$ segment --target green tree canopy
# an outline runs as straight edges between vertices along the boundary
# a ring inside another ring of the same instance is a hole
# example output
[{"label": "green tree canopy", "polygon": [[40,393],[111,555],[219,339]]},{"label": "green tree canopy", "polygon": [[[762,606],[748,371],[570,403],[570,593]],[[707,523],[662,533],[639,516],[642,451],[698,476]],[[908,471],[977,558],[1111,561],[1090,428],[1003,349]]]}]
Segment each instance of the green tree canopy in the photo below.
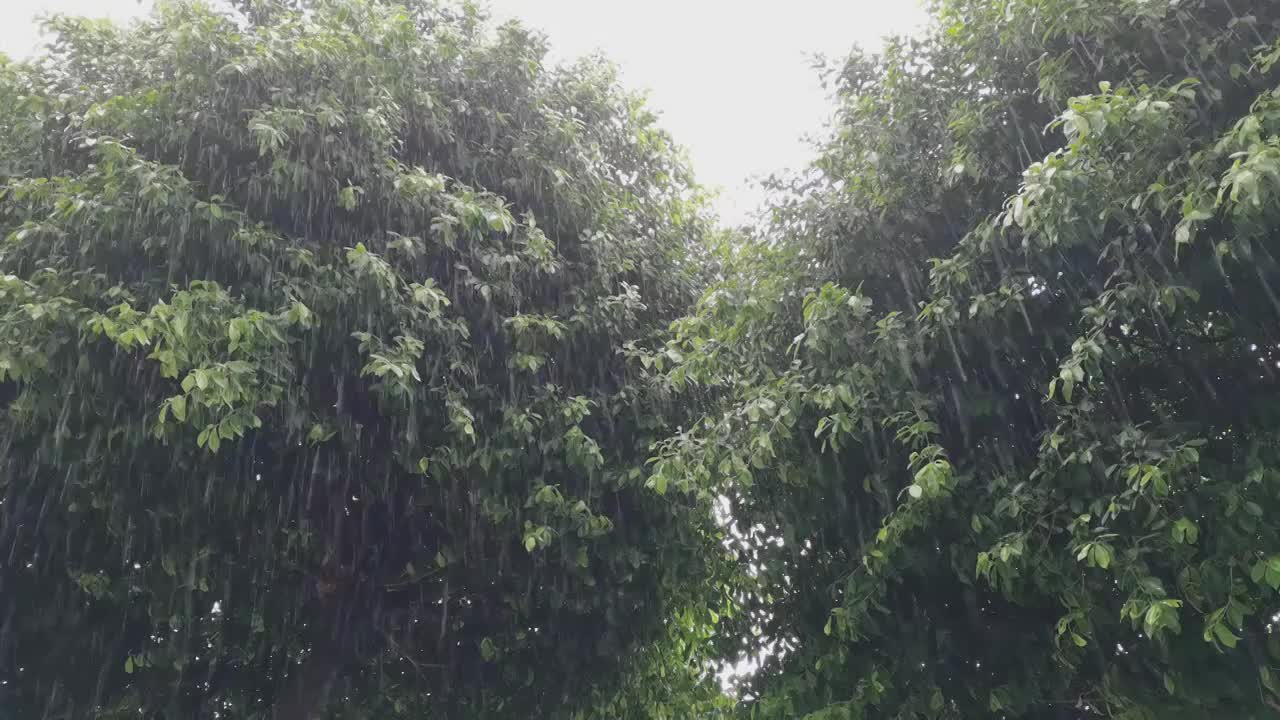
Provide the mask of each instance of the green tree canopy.
[{"label": "green tree canopy", "polygon": [[0,706],[7,717],[570,717],[662,717],[674,689],[696,688],[677,702],[713,702],[699,648],[715,619],[705,608],[722,559],[695,503],[674,502],[642,488],[649,443],[675,429],[680,416],[646,368],[665,360],[644,349],[698,295],[702,239],[709,229],[702,197],[680,154],[637,98],[620,89],[611,66],[594,58],[560,69],[544,63],[544,40],[514,23],[493,28],[475,8],[440,2],[244,2],[240,13],[193,2],[166,3],[133,27],[57,17],[48,54],[29,62],[0,64],[0,514]]},{"label": "green tree canopy", "polygon": [[743,613],[734,620],[749,654],[763,658],[764,669],[740,682],[752,718],[1264,718],[1280,712],[1280,643],[1272,616],[1280,606],[1280,417],[1275,410],[1280,370],[1280,272],[1275,258],[1280,207],[1280,5],[1268,1],[944,0],[927,35],[891,43],[880,56],[858,54],[829,74],[839,102],[838,120],[809,173],[777,183],[772,222],[735,254],[726,276],[676,328],[670,346],[682,361],[667,374],[674,388],[710,402],[705,419],[662,443],[650,482],[654,490],[720,496],[743,572]]},{"label": "green tree canopy", "polygon": [[[0,545],[0,705],[21,717],[442,717],[927,719],[1270,718],[1280,713],[1280,264],[1280,4],[1256,0],[936,0],[930,31],[828,69],[839,115],[808,172],[775,181],[770,220],[749,237],[717,239],[681,153],[601,61],[549,68],[542,39],[514,24],[493,28],[474,8],[422,0],[242,0],[236,14],[175,1],[131,29],[62,18],[47,56],[0,67]],[[737,681],[738,702],[720,695],[710,661],[746,657],[763,664]]]}]

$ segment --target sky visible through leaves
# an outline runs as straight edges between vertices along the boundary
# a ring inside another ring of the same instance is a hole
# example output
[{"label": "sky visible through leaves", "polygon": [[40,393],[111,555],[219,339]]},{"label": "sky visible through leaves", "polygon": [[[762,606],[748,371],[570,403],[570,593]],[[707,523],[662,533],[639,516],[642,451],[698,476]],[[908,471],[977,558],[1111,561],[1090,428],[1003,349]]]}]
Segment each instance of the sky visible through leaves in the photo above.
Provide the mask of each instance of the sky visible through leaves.
[{"label": "sky visible through leaves", "polygon": [[[499,18],[517,18],[549,34],[553,59],[566,60],[601,51],[622,67],[627,86],[648,90],[650,104],[662,114],[662,125],[686,148],[702,183],[722,190],[716,206],[722,218],[731,223],[748,221],[764,199],[753,180],[777,171],[802,167],[813,156],[804,137],[820,132],[832,109],[811,61],[815,53],[840,58],[854,45],[875,50],[886,35],[910,33],[924,22],[924,12],[916,0],[801,0],[785,3],[720,0],[656,0],[639,4],[620,0],[494,0],[488,4]],[[151,0],[7,0],[0,2],[0,51],[16,56],[29,55],[40,43],[34,17],[47,12],[110,17],[119,21],[144,13]]]}]

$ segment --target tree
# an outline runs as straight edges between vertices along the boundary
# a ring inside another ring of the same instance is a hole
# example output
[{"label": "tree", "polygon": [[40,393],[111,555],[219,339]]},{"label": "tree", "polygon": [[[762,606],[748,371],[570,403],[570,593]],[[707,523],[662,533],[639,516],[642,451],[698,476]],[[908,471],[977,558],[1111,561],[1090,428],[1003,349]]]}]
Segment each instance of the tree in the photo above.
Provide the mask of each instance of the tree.
[{"label": "tree", "polygon": [[[170,2],[131,28],[62,17],[49,22],[57,37],[44,57],[0,69],[0,405],[0,705],[16,717],[451,717],[581,717],[608,705],[645,718],[721,701],[708,684],[701,646],[721,601],[722,553],[694,505],[659,497],[641,487],[648,445],[681,420],[652,373],[654,336],[690,305],[702,280],[700,245],[709,228],[701,194],[677,150],[638,99],[620,89],[610,66],[595,59],[557,70],[544,64],[544,40],[514,23],[492,28],[475,8],[423,1],[319,0],[302,4],[255,0],[233,13],[195,2]],[[645,676],[690,692],[667,698],[663,684],[634,687]]]},{"label": "tree", "polygon": [[856,55],[832,73],[840,116],[810,173],[778,184],[773,223],[737,255],[692,315],[676,322],[670,348],[681,360],[667,375],[675,390],[711,402],[704,418],[660,447],[649,485],[724,500],[742,573],[744,612],[733,621],[764,669],[742,681],[746,715],[755,718],[1264,718],[1280,713],[1280,639],[1272,632],[1280,582],[1280,432],[1275,406],[1280,330],[1276,249],[1280,179],[1280,7],[1267,1],[1115,2],[1100,0],[945,0],[925,38],[892,42],[882,56]]}]

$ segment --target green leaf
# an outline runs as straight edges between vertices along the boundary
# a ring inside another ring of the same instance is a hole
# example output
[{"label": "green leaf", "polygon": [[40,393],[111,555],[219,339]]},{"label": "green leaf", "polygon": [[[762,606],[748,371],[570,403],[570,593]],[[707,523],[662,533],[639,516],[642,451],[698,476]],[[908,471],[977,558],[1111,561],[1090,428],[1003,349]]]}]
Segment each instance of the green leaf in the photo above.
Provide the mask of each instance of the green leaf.
[{"label": "green leaf", "polygon": [[1225,624],[1220,623],[1213,626],[1213,631],[1218,641],[1228,648],[1235,648],[1240,637],[1235,635],[1227,628]]},{"label": "green leaf", "polygon": [[1112,555],[1110,547],[1102,543],[1098,543],[1093,545],[1092,557],[1097,566],[1103,569],[1107,569],[1111,563]]},{"label": "green leaf", "polygon": [[1190,244],[1192,240],[1192,230],[1190,222],[1181,222],[1176,226],[1175,233],[1175,242],[1178,246]]},{"label": "green leaf", "polygon": [[1171,526],[1171,533],[1175,542],[1190,544],[1195,544],[1198,540],[1199,530],[1197,524],[1186,518],[1181,518]]},{"label": "green leaf", "polygon": [[170,399],[170,409],[177,420],[182,421],[186,421],[187,409],[186,397],[181,394]]},{"label": "green leaf", "polygon": [[1280,694],[1280,689],[1278,689],[1275,677],[1268,666],[1264,665],[1259,667],[1259,674],[1262,685],[1273,693]]}]

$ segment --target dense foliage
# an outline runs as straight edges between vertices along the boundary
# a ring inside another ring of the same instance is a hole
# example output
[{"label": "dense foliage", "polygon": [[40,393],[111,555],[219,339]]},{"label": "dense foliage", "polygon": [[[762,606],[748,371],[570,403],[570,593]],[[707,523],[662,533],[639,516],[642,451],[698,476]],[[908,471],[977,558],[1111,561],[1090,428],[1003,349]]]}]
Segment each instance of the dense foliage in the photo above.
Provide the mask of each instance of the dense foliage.
[{"label": "dense foliage", "polygon": [[892,43],[881,56],[856,55],[833,73],[840,115],[811,172],[778,186],[772,222],[736,254],[726,278],[675,328],[673,386],[714,402],[704,420],[662,444],[649,484],[657,491],[718,495],[745,573],[738,631],[765,668],[741,680],[746,715],[757,718],[1263,718],[1280,714],[1280,642],[1271,617],[1280,607],[1280,416],[1276,412],[1280,335],[1276,249],[1280,216],[1280,5],[1263,0],[946,0],[926,37]]},{"label": "dense foliage", "polygon": [[706,212],[681,156],[638,99],[620,90],[610,66],[595,59],[559,69],[544,65],[544,40],[513,23],[493,28],[475,8],[438,3],[319,0],[298,6],[277,1],[241,3],[239,12],[192,2],[167,3],[134,27],[56,18],[49,53],[27,64],[0,60],[0,575],[0,713],[7,717],[668,717],[721,701],[697,648],[710,631],[723,554],[697,508],[646,491],[642,474],[650,443],[677,427],[665,384],[651,379],[653,338],[697,298]]},{"label": "dense foliage", "polygon": [[[0,549],[0,706],[20,717],[155,717],[974,718],[1263,718],[1280,716],[1280,268],[1280,5],[1266,0],[936,0],[930,31],[828,69],[840,112],[811,169],[775,183],[770,218],[747,237],[717,238],[679,152],[601,61],[548,68],[541,39],[515,24],[492,28],[474,8],[421,0],[245,0],[237,13],[174,2],[132,29],[64,19],[45,58],[0,67]],[[735,702],[717,691],[713,658],[761,665],[735,677]]]}]

